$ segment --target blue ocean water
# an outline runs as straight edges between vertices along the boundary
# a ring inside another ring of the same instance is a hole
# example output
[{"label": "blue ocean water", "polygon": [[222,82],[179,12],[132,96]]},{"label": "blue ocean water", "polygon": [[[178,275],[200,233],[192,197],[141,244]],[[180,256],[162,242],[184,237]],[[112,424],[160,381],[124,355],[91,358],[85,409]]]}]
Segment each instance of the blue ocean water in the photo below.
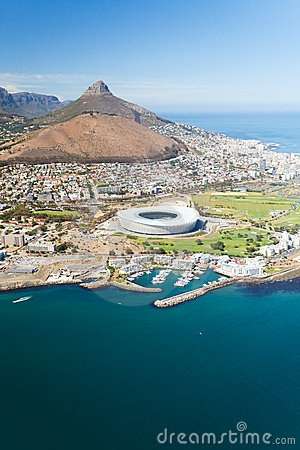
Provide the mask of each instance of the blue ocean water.
[{"label": "blue ocean water", "polygon": [[244,139],[257,139],[263,142],[280,144],[279,150],[283,152],[300,153],[300,112],[250,113],[213,113],[191,114],[182,114],[166,113],[161,115],[178,122],[190,124],[215,132],[221,132],[232,137]]},{"label": "blue ocean water", "polygon": [[[237,422],[246,421],[249,432],[270,433],[277,437],[300,437],[300,326],[300,280],[257,286],[232,286],[210,293],[199,299],[171,309],[159,310],[150,304],[154,299],[167,295],[173,288],[171,277],[163,287],[163,292],[158,294],[138,294],[113,288],[89,291],[73,286],[42,288],[0,294],[1,419],[1,447],[11,450],[80,450],[84,449],[123,450],[150,450],[158,448],[182,448],[181,444],[159,445],[156,440],[157,434],[167,428],[169,432],[201,433],[210,432],[220,433],[236,429]],[[16,304],[10,302],[21,295],[32,295],[32,301]],[[234,446],[224,443],[220,448],[233,448]],[[141,284],[149,284],[149,279],[140,279]],[[277,444],[275,448],[288,448]],[[184,448],[199,448],[195,445]],[[136,306],[131,308],[131,300]]]}]

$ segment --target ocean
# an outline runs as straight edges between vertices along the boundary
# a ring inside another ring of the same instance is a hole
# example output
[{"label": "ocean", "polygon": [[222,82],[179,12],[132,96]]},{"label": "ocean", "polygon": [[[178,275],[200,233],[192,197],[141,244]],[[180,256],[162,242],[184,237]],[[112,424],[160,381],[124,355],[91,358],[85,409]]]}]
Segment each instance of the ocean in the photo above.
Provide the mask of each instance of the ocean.
[{"label": "ocean", "polygon": [[[297,445],[276,444],[276,448],[298,448],[300,438],[300,280],[253,286],[231,286],[212,292],[197,300],[170,309],[160,310],[151,306],[154,299],[180,292],[173,286],[176,275],[172,274],[164,284],[162,293],[137,293],[111,288],[89,291],[73,286],[61,286],[31,289],[0,294],[1,411],[0,415],[2,448],[9,450],[150,450],[160,448],[261,448],[265,445],[229,444],[225,438],[222,445],[186,445],[173,442],[180,432],[201,439],[204,433],[215,433],[218,440],[221,433],[237,432],[241,442],[246,432],[255,433],[262,439],[266,432],[272,434],[271,441],[296,437]],[[254,139],[280,144],[280,151],[300,152],[300,114],[286,114],[212,114],[167,116],[172,119],[244,139]],[[212,272],[206,272],[191,288],[216,277]],[[13,304],[12,300],[25,295],[33,295],[29,302]],[[138,282],[145,286],[150,286],[150,278],[146,274]]]},{"label": "ocean", "polygon": [[[247,427],[248,431],[260,434],[269,433],[276,437],[300,437],[300,326],[300,280],[257,286],[231,286],[212,292],[197,300],[170,309],[160,310],[153,307],[152,301],[173,292],[174,273],[164,284],[162,293],[141,294],[112,288],[90,291],[74,286],[61,286],[31,289],[0,294],[1,420],[1,445],[6,450],[95,450],[150,450],[158,448],[197,448],[197,445],[165,444],[157,442],[157,435],[162,443],[170,433],[202,434],[212,432],[218,434]],[[14,304],[12,300],[24,295],[33,295],[30,301]],[[214,273],[206,273],[199,283],[215,277]],[[138,282],[150,286],[150,279],[145,276]],[[234,448],[225,441],[219,448]],[[250,448],[240,445],[236,448]]]},{"label": "ocean", "polygon": [[161,116],[177,122],[191,124],[211,131],[223,133],[234,138],[249,139],[256,139],[266,143],[275,143],[281,146],[277,149],[282,152],[296,153],[300,153],[300,112],[292,112],[278,113],[214,113],[192,114],[187,114],[161,113]]}]

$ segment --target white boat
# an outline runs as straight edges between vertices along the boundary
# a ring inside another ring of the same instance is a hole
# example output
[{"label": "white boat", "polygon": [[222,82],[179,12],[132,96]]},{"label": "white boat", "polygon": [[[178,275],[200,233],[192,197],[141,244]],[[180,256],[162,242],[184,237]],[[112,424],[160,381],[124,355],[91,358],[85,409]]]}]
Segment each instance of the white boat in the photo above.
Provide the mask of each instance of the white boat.
[{"label": "white boat", "polygon": [[22,297],[18,299],[12,301],[12,303],[17,303],[27,301],[31,299],[33,297],[29,296],[24,296],[26,297]]}]

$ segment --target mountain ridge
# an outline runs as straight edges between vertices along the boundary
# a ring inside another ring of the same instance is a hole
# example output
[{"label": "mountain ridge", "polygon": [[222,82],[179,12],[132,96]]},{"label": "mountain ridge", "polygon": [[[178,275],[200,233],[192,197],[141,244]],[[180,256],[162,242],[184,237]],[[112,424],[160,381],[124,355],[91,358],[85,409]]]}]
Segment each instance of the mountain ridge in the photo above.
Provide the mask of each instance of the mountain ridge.
[{"label": "mountain ridge", "polygon": [[29,92],[25,92],[10,93],[4,88],[0,86],[0,112],[19,115],[29,119],[47,114],[52,111],[56,110],[65,106],[65,103],[60,101],[57,96],[42,94],[38,94]]}]

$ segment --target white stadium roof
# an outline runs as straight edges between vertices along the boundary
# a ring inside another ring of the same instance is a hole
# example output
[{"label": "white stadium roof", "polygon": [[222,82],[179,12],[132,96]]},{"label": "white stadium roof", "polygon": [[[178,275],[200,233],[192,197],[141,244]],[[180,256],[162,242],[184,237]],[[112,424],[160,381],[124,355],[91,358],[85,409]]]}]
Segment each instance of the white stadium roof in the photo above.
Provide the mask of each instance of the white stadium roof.
[{"label": "white stadium roof", "polygon": [[194,208],[166,205],[160,206],[136,208],[132,208],[119,211],[117,215],[120,223],[124,229],[138,233],[158,235],[163,234],[180,234],[190,232],[194,230],[200,218],[199,213]]}]

